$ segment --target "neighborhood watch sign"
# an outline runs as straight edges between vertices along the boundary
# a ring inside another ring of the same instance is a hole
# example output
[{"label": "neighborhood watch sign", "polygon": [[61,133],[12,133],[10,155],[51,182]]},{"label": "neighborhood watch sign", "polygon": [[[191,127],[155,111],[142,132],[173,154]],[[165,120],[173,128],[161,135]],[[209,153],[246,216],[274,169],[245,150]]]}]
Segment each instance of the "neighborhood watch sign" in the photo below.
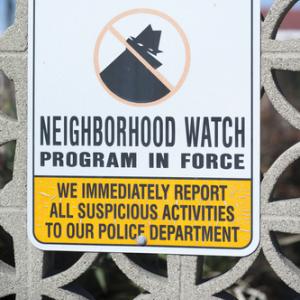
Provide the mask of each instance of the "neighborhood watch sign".
[{"label": "neighborhood watch sign", "polygon": [[29,34],[28,215],[28,233],[33,244],[43,250],[88,251],[245,256],[256,250],[259,240],[259,158],[260,130],[259,126],[260,68],[260,2],[256,0],[204,0],[200,1],[146,0],[114,0],[106,2],[95,0],[29,0]]}]

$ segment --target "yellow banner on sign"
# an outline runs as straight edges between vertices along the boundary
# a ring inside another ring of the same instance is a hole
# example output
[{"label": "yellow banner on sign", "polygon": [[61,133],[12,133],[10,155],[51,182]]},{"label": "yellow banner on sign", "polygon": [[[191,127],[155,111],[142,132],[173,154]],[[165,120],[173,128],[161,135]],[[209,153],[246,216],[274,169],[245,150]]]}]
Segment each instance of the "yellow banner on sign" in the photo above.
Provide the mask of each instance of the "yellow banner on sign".
[{"label": "yellow banner on sign", "polygon": [[137,245],[175,247],[198,247],[243,249],[250,244],[252,237],[252,196],[250,180],[216,180],[168,179],[88,178],[49,178],[35,177],[34,182],[34,234],[39,243],[75,245],[125,245],[132,246]]}]

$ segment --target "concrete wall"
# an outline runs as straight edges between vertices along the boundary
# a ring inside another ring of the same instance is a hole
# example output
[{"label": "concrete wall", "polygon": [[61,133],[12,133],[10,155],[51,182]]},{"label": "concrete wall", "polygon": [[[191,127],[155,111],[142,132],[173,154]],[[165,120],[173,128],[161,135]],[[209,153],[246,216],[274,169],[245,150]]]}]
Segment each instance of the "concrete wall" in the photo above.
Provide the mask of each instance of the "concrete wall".
[{"label": "concrete wall", "polygon": [[[0,39],[0,69],[4,71],[7,76],[13,80],[15,85],[18,119],[14,120],[0,113],[0,144],[13,140],[17,140],[13,179],[0,193],[0,225],[13,237],[14,245],[15,268],[0,262],[0,297],[16,293],[18,299],[38,300],[44,295],[54,299],[86,299],[62,288],[85,272],[96,258],[98,254],[85,254],[68,269],[55,275],[44,278],[43,273],[47,263],[44,257],[44,253],[32,247],[26,236],[26,161],[27,87],[27,0],[17,0],[16,22]],[[256,260],[259,253],[263,252],[269,263],[278,276],[291,288],[300,293],[300,271],[291,261],[287,259],[275,245],[271,232],[276,231],[300,234],[300,199],[286,200],[272,202],[271,193],[281,174],[300,157],[300,143],[293,146],[281,155],[264,175],[262,186],[262,218],[261,245],[253,255],[242,259],[231,269],[220,276],[198,284],[199,280],[199,271],[203,265],[203,258],[168,256],[168,278],[162,277],[147,271],[122,254],[113,255],[115,262],[128,277],[139,286],[148,291],[149,295],[140,295],[137,299],[222,299],[222,291],[233,284],[243,276]],[[274,81],[271,73],[271,69],[300,71],[300,41],[278,41],[273,39],[283,17],[297,0],[275,0],[273,5],[262,25],[262,84],[271,102],[280,115],[294,127],[300,130],[300,114],[285,98],[280,92]]]}]

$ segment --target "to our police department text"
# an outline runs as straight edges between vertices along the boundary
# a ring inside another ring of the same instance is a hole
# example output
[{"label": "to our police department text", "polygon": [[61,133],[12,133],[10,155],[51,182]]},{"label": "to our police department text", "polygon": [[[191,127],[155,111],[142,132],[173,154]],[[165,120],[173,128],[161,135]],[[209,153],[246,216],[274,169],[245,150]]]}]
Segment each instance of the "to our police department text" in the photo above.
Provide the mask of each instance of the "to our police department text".
[{"label": "to our police department text", "polygon": [[[185,143],[185,148],[195,152],[181,153],[180,165],[182,169],[190,168],[201,169],[245,169],[243,148],[245,148],[246,132],[245,117],[185,117],[181,120],[170,117],[115,117],[109,116],[104,118],[99,116],[83,117],[41,116],[40,121],[40,146],[44,149],[40,153],[40,167],[82,167],[105,168],[138,168],[139,162],[136,147],[144,149],[156,147],[158,151],[164,149],[165,152],[179,144]],[[104,152],[86,151],[79,151],[80,147],[96,147],[107,148]],[[184,132],[184,141],[178,139],[178,131]],[[47,147],[59,149],[65,149],[60,151],[47,151]],[[113,151],[116,147],[120,150],[127,149],[127,151]],[[128,148],[136,149],[129,153]],[[223,153],[215,150],[224,149]]]},{"label": "to our police department text", "polygon": [[[141,235],[146,236],[149,241],[153,243],[157,241],[184,242],[237,243],[241,230],[236,221],[236,211],[237,207],[227,202],[232,193],[228,185],[215,183],[201,182],[187,183],[170,181],[170,183],[126,183],[93,183],[88,180],[83,180],[81,184],[73,183],[57,183],[58,201],[53,201],[49,207],[48,220],[45,224],[48,238],[55,236],[60,239],[64,234],[69,240],[75,238],[79,240],[91,239],[127,241],[134,241]],[[65,219],[69,222],[56,222]]]}]

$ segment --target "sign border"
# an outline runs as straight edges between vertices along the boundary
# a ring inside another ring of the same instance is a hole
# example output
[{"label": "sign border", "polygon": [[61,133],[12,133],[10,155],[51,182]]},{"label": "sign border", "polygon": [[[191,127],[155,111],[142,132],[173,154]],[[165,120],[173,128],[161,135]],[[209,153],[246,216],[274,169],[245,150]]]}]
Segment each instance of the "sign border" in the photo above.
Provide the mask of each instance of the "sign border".
[{"label": "sign border", "polygon": [[[35,64],[36,57],[35,54],[36,30],[36,0],[30,0],[29,7],[29,15],[28,30],[29,36],[33,42],[29,43],[28,60],[28,73],[29,83],[33,84],[28,88],[28,120],[32,119],[31,126],[28,126],[28,149],[32,149],[32,156],[28,155],[28,170],[27,174],[28,178],[28,236],[32,243],[38,248],[42,250],[54,251],[105,252],[142,253],[157,253],[193,255],[208,255],[213,256],[217,255],[230,256],[246,256],[252,253],[257,249],[259,242],[259,237],[254,240],[254,220],[258,218],[259,223],[256,228],[260,231],[260,215],[256,218],[254,214],[254,178],[254,149],[254,93],[255,89],[254,84],[254,0],[251,0],[251,80],[251,177],[242,179],[236,178],[191,178],[185,177],[181,178],[157,177],[136,177],[90,176],[40,176],[34,174],[35,166],[35,150],[34,146],[35,132]],[[161,179],[175,180],[181,179],[186,180],[190,179],[197,180],[251,180],[251,239],[248,245],[242,248],[218,247],[193,247],[186,246],[182,247],[176,246],[151,246],[99,244],[82,244],[45,243],[41,242],[35,237],[34,226],[34,181],[35,177],[59,178],[118,178]],[[257,203],[257,209],[260,209],[260,203]],[[257,192],[260,196],[260,185]],[[208,248],[212,253],[207,254]],[[154,249],[162,249],[159,251],[154,251]],[[79,249],[83,245],[85,249]],[[31,176],[28,176],[31,169]],[[260,64],[260,60],[258,60],[258,65]],[[32,69],[29,68],[32,64]],[[61,248],[56,247],[61,245]],[[168,249],[174,249],[169,251]]]}]

